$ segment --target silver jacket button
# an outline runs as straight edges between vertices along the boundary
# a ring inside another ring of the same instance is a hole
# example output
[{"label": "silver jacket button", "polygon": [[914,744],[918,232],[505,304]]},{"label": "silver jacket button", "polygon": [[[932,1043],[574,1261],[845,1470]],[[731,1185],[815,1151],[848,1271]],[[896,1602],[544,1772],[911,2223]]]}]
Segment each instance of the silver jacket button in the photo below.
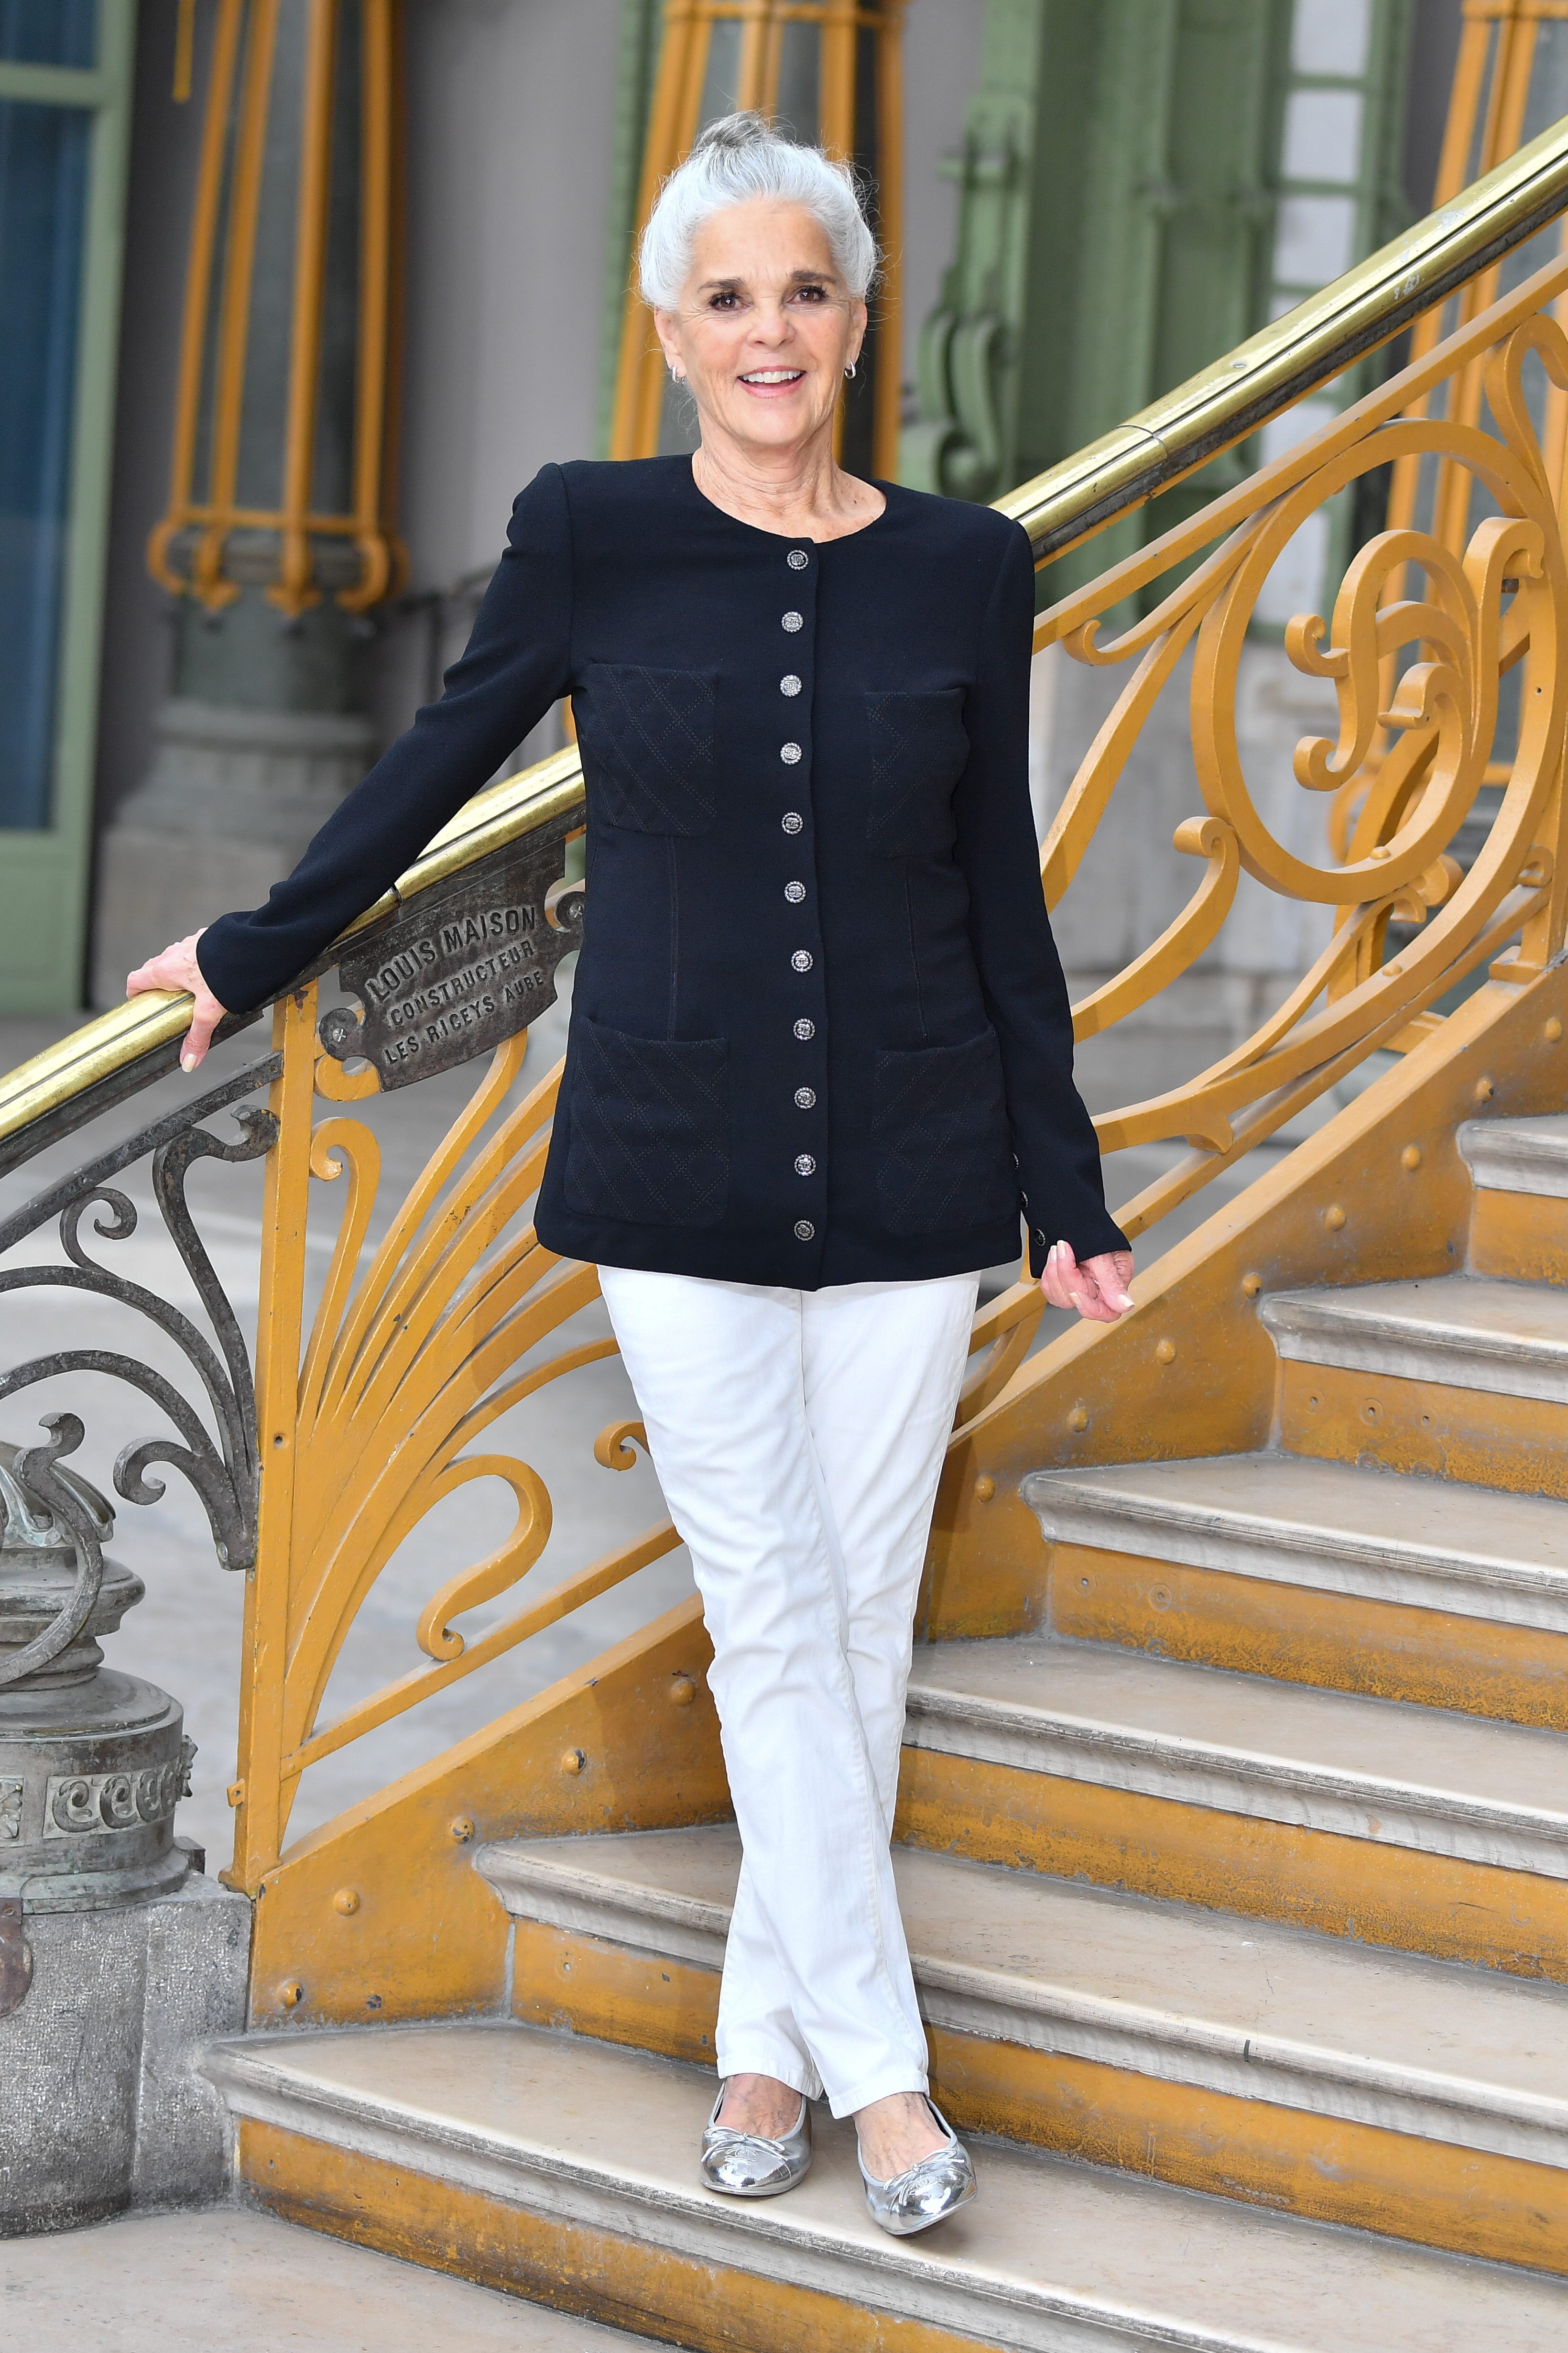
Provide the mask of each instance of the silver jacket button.
[{"label": "silver jacket button", "polygon": [[792,881],[785,885],[784,896],[790,904],[799,904],[806,896],[805,884],[798,881]]},{"label": "silver jacket button", "polygon": [[794,1100],[797,1107],[803,1110],[809,1110],[815,1106],[816,1100],[815,1090],[807,1086],[795,1089]]},{"label": "silver jacket button", "polygon": [[808,1177],[816,1173],[816,1163],[813,1155],[806,1154],[801,1154],[795,1157],[795,1173],[802,1177]]},{"label": "silver jacket button", "polygon": [[810,951],[801,949],[795,952],[791,959],[794,968],[798,972],[804,974],[812,968],[814,960]]},{"label": "silver jacket button", "polygon": [[796,1039],[804,1042],[809,1040],[815,1034],[815,1024],[809,1018],[802,1017],[794,1023],[794,1033]]},{"label": "silver jacket button", "polygon": [[800,612],[795,610],[788,610],[782,615],[782,626],[787,633],[793,634],[801,630],[804,625],[804,617]]},{"label": "silver jacket button", "polygon": [[786,558],[787,565],[793,570],[798,572],[805,569],[809,562],[809,556],[805,550],[797,548],[790,551]]},{"label": "silver jacket button", "polygon": [[815,1238],[815,1228],[811,1220],[802,1219],[795,1222],[794,1229],[795,1238],[802,1241],[808,1241]]},{"label": "silver jacket button", "polygon": [[780,681],[780,691],[786,697],[792,698],[798,695],[802,690],[802,681],[797,674],[790,673],[784,675]]},{"label": "silver jacket button", "polygon": [[785,765],[792,765],[798,764],[803,755],[800,744],[793,740],[782,744],[780,755]]},{"label": "silver jacket button", "polygon": [[792,810],[786,812],[782,819],[783,829],[789,835],[797,835],[803,830],[804,819],[799,812]]}]

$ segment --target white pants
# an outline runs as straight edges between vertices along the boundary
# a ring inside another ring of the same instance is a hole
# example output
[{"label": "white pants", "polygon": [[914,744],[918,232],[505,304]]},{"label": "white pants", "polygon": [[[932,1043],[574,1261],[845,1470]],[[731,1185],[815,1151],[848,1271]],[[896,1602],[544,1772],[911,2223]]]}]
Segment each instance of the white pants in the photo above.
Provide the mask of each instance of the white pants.
[{"label": "white pants", "polygon": [[671,1515],[689,1548],[715,1656],[710,1676],[744,1856],[722,1976],[717,2042],[720,2074],[766,2073],[847,2115],[888,2094],[926,2088],[927,2058],[889,1856],[915,1604],[937,1482],[967,1355],[978,1277],[845,1286],[809,1293],[603,1267],[600,1280]]}]

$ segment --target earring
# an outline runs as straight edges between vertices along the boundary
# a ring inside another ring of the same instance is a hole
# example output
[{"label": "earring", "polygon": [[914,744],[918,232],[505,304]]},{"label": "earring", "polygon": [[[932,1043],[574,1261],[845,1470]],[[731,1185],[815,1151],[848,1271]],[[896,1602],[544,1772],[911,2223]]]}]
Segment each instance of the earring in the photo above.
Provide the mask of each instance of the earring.
[{"label": "earring", "polygon": [[853,380],[857,375],[857,364],[852,361],[844,368],[844,375],[847,379]]}]

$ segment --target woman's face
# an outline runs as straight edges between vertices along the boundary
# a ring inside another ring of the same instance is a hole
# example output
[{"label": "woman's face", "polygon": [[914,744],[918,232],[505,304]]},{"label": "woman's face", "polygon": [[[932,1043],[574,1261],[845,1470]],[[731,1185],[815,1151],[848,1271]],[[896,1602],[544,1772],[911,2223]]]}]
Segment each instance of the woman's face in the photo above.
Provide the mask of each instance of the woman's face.
[{"label": "woman's face", "polygon": [[829,426],[847,365],[857,358],[866,329],[867,303],[847,292],[820,223],[803,206],[756,198],[726,208],[704,221],[694,242],[692,265],[677,311],[656,310],[655,321],[667,359],[690,384],[707,439],[718,429],[740,443],[777,450],[805,444]]}]

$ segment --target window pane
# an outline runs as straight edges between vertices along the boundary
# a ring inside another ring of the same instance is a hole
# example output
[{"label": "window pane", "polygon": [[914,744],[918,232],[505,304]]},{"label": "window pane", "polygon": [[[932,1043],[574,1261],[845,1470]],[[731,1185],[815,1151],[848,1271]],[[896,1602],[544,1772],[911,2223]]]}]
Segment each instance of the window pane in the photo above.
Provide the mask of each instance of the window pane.
[{"label": "window pane", "polygon": [[1367,0],[1295,0],[1293,14],[1292,60],[1296,72],[1356,78],[1364,72],[1371,12]]},{"label": "window pane", "polygon": [[96,62],[98,0],[0,0],[0,61],[44,64],[90,69]]},{"label": "window pane", "polygon": [[819,136],[820,24],[799,20],[786,20],[782,29],[779,79],[775,115],[786,134],[802,143],[815,143]]},{"label": "window pane", "polygon": [[83,219],[90,117],[83,111],[0,100],[0,346],[6,357],[0,374],[0,827],[40,827],[47,823],[63,586]]}]

